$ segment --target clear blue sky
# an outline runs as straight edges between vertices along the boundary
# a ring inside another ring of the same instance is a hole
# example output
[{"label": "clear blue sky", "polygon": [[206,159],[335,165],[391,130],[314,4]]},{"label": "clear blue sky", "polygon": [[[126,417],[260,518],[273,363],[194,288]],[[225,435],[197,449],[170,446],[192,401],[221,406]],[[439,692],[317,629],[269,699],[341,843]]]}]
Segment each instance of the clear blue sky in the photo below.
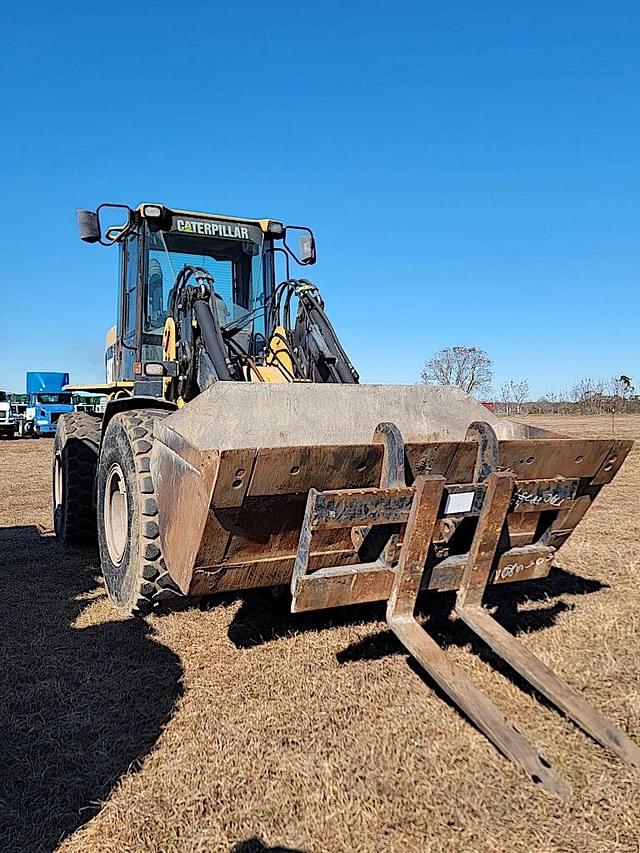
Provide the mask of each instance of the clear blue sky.
[{"label": "clear blue sky", "polygon": [[81,244],[76,235],[75,208],[106,202],[160,201],[172,206],[251,216],[265,216],[314,225],[320,261],[312,271],[343,342],[365,381],[414,382],[426,357],[443,345],[470,344],[485,347],[495,361],[495,388],[508,378],[528,378],[534,395],[567,386],[583,375],[631,374],[640,388],[639,317],[640,199],[640,5],[636,2],[526,2],[333,2],[138,2],[117,5],[39,2],[6,6],[3,12],[1,165],[0,386],[22,391],[25,369],[68,370],[75,382],[103,379],[103,335],[115,316],[117,252]]}]

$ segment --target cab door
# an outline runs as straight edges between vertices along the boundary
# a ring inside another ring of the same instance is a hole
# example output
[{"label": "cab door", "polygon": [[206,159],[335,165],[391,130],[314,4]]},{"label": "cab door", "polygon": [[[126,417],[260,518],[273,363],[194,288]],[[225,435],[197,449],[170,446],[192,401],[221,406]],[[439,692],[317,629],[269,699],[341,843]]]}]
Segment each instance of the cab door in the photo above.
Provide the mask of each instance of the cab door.
[{"label": "cab door", "polygon": [[140,267],[140,249],[138,233],[131,232],[121,243],[120,307],[116,359],[116,378],[120,380],[134,380],[133,363],[140,360],[139,349],[139,317],[141,308]]}]

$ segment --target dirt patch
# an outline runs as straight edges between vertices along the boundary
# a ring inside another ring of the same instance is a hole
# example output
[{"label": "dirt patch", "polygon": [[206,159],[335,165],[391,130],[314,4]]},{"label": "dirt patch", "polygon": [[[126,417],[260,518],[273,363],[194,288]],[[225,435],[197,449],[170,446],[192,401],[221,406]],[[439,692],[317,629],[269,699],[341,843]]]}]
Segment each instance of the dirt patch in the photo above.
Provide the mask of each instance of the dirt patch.
[{"label": "dirt patch", "polygon": [[[0,768],[0,850],[88,853],[132,851],[304,851],[310,853],[405,851],[639,851],[640,775],[627,769],[566,720],[521,689],[504,668],[495,669],[464,627],[446,620],[450,597],[424,603],[436,635],[448,652],[538,746],[573,786],[573,796],[563,804],[537,791],[407,661],[407,655],[386,628],[381,606],[291,617],[287,600],[268,591],[243,595],[145,622],[121,619],[106,601],[93,552],[63,552],[48,534],[50,441],[0,442],[0,577],[3,593],[0,638],[4,674],[0,690]],[[546,583],[511,585],[500,597],[498,617],[556,671],[637,740],[640,736],[640,595],[638,591],[640,451],[635,447],[623,468],[559,556],[558,567]],[[610,435],[610,418],[540,418],[526,420],[571,434]],[[640,417],[617,418],[616,435],[640,437]]]}]

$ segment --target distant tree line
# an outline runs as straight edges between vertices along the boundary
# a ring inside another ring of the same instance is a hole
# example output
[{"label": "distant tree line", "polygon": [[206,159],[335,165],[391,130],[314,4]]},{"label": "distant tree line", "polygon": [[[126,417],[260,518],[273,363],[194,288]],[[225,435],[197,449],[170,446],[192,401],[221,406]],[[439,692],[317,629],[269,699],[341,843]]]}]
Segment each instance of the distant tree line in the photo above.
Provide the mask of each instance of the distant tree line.
[{"label": "distant tree line", "polygon": [[455,346],[439,350],[425,362],[420,378],[423,383],[457,386],[481,401],[494,403],[496,412],[506,414],[532,414],[537,413],[572,414],[640,413],[640,398],[629,375],[625,374],[607,379],[597,379],[586,377],[567,389],[549,391],[535,401],[531,400],[530,384],[526,379],[512,379],[502,384],[498,396],[492,391],[493,362],[485,350],[471,346]]},{"label": "distant tree line", "polygon": [[632,380],[627,374],[607,379],[594,379],[590,377],[583,378],[570,388],[558,391],[550,391],[530,405],[530,412],[562,414],[578,413],[582,414],[635,413],[640,412],[640,396],[636,394]]}]

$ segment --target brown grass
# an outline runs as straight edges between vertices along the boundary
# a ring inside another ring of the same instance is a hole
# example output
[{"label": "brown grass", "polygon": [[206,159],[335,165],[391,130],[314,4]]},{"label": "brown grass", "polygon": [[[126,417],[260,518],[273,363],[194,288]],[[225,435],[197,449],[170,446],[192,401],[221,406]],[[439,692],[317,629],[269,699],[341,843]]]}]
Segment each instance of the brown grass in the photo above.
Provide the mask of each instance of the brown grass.
[{"label": "brown grass", "polygon": [[[0,692],[0,850],[105,853],[149,851],[332,851],[476,851],[480,853],[553,851],[639,851],[640,775],[627,769],[560,716],[521,689],[504,669],[495,670],[459,623],[447,623],[442,613],[451,600],[439,597],[430,605],[435,631],[452,656],[530,736],[573,786],[573,796],[563,804],[540,793],[407,663],[407,656],[385,627],[382,607],[368,607],[296,618],[288,614],[288,598],[258,592],[144,622],[121,619],[109,605],[99,580],[94,553],[65,553],[34,525],[49,529],[49,441],[0,443],[0,578],[3,600],[0,622],[3,675]],[[513,585],[500,595],[499,618],[544,660],[636,739],[640,736],[640,594],[638,590],[640,450],[635,448],[613,486],[609,487],[558,558],[559,567],[546,583]],[[531,418],[565,432],[589,435],[609,434],[609,418]],[[640,416],[617,418],[616,434],[640,437]]]}]

